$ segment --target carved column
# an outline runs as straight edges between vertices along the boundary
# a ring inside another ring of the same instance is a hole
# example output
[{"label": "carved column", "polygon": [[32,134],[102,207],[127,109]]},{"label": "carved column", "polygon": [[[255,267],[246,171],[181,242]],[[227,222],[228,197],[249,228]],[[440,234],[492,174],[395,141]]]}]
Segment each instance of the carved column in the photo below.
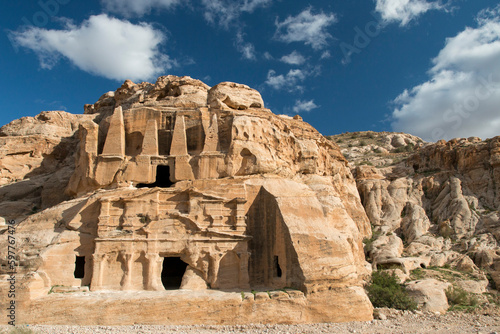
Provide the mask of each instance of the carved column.
[{"label": "carved column", "polygon": [[238,233],[243,234],[245,233],[247,226],[246,222],[245,209],[246,199],[242,198],[236,198],[235,200],[236,206],[234,214],[235,216],[235,229]]},{"label": "carved column", "polygon": [[220,265],[220,262],[224,254],[222,253],[211,253],[209,259],[209,265],[210,263],[209,272],[209,280],[210,286],[212,289],[216,289],[219,287],[217,282],[219,269]]},{"label": "carved column", "polygon": [[101,290],[102,288],[103,278],[105,265],[107,261],[107,254],[93,254],[93,271],[91,283],[90,288],[93,291]]},{"label": "carved column", "polygon": [[120,283],[122,291],[123,290],[130,290],[132,286],[132,268],[133,264],[132,262],[133,258],[133,254],[132,253],[128,253],[122,252],[121,254],[120,252],[121,258],[121,259],[125,268],[122,279]]},{"label": "carved column", "polygon": [[100,201],[101,208],[100,209],[100,213],[98,219],[97,233],[98,237],[105,237],[108,231],[112,229],[109,225],[110,225],[110,220],[109,211],[111,204],[110,200],[106,199],[104,199]]},{"label": "carved column", "polygon": [[161,274],[160,267],[161,269],[161,264],[163,260],[157,253],[149,253],[144,256],[148,259],[147,264],[146,290],[163,290],[163,288],[160,280]]}]

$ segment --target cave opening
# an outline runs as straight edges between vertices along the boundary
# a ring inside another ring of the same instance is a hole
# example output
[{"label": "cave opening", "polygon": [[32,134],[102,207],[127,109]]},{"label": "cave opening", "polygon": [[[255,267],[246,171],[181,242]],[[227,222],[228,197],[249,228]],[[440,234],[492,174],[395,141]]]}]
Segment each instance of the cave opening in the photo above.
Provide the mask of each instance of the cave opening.
[{"label": "cave opening", "polygon": [[187,264],[178,257],[164,257],[162,268],[161,276],[161,280],[163,285],[166,290],[170,290],[179,289],[181,285],[183,277],[187,267]]},{"label": "cave opening", "polygon": [[137,188],[155,188],[153,187],[168,188],[170,187],[175,183],[170,180],[170,167],[165,165],[159,165],[157,166],[156,175],[156,179],[154,183],[146,184],[142,183],[137,185]]},{"label": "cave opening", "polygon": [[78,279],[83,279],[85,275],[85,256],[76,256],[75,264],[74,277]]},{"label": "cave opening", "polygon": [[282,270],[279,263],[279,258],[278,256],[274,256],[274,276],[280,278],[282,277]]}]

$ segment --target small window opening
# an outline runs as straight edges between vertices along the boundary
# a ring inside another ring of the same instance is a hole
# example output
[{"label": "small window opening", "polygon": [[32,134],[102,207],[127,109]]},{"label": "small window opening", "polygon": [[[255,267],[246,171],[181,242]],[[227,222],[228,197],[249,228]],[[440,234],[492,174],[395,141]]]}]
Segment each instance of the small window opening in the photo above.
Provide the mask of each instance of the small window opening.
[{"label": "small window opening", "polygon": [[281,268],[279,264],[279,258],[278,256],[274,256],[274,261],[275,277],[281,278],[282,276],[282,272]]},{"label": "small window opening", "polygon": [[152,188],[156,187],[165,188],[171,187],[174,183],[170,181],[170,166],[158,165],[157,168],[156,175],[156,179],[154,183],[148,184],[139,184],[138,183],[137,188]]},{"label": "small window opening", "polygon": [[76,256],[75,264],[74,277],[78,279],[83,279],[85,275],[85,256]]},{"label": "small window opening", "polygon": [[181,285],[183,277],[187,267],[187,264],[180,259],[180,257],[164,257],[161,275],[161,280],[163,285],[166,290],[179,289]]}]

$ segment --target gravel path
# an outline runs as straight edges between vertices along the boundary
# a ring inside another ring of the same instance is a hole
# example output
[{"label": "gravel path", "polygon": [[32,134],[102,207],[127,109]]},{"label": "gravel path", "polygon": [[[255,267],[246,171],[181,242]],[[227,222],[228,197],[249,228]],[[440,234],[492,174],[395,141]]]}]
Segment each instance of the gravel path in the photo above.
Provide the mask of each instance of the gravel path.
[{"label": "gravel path", "polygon": [[[420,312],[414,313],[408,311],[394,314],[389,314],[385,320],[375,320],[368,322],[345,323],[335,324],[263,325],[215,326],[211,325],[201,326],[158,326],[142,325],[109,327],[103,326],[88,326],[84,327],[72,326],[43,326],[39,325],[29,326],[33,333],[62,334],[127,334],[131,333],[144,334],[171,333],[195,333],[199,334],[230,333],[287,333],[291,334],[300,333],[392,333],[482,333],[487,334],[500,333],[500,315],[471,314],[450,312],[445,315],[438,315]],[[0,333],[8,333],[8,326],[0,326]]]}]

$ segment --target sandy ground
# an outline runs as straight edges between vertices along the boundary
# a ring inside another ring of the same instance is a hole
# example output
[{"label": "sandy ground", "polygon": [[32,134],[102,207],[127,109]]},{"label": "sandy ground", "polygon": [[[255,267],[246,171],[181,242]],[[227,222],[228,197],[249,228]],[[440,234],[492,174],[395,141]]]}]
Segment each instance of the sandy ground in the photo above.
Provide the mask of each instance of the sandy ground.
[{"label": "sandy ground", "polygon": [[[88,334],[121,333],[125,334],[132,333],[142,334],[171,333],[288,333],[398,333],[479,333],[487,334],[500,333],[500,315],[474,314],[459,312],[450,312],[445,315],[440,315],[418,312],[401,312],[397,314],[388,315],[386,320],[375,320],[368,322],[363,322],[332,324],[282,325],[248,325],[226,326],[154,326],[142,325],[109,327],[103,326],[87,326],[83,327],[73,326],[47,326],[35,325],[27,327],[34,333],[61,334]],[[8,333],[9,326],[0,326],[0,333]]]}]

